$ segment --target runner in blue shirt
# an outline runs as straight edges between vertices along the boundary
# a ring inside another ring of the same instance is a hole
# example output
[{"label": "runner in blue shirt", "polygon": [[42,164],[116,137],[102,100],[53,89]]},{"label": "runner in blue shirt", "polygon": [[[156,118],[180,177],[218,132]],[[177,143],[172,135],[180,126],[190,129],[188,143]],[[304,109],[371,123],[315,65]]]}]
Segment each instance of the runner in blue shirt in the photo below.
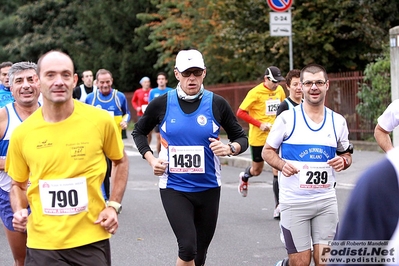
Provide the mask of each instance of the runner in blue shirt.
[{"label": "runner in blue shirt", "polygon": [[[149,162],[155,175],[159,176],[159,182],[160,194],[164,209],[177,240],[179,251],[175,266],[192,265],[205,265],[206,255],[215,231],[218,217],[221,180],[221,167],[219,156],[233,156],[244,152],[248,146],[248,140],[243,129],[239,124],[229,104],[224,98],[205,89],[202,83],[207,73],[202,55],[198,50],[183,50],[178,53],[174,73],[176,78],[179,82],[176,88],[150,102],[143,116],[136,124],[132,134],[137,147],[142,156]],[[148,143],[147,135],[158,123],[160,127],[160,133],[162,137],[161,150],[159,157],[155,157]],[[226,132],[231,143],[225,144],[220,141],[219,134],[222,127]]]},{"label": "runner in blue shirt", "polygon": [[[113,78],[111,72],[105,69],[99,69],[96,74],[96,78],[98,86],[97,89],[87,95],[85,103],[102,109],[108,112],[108,114],[112,116],[117,126],[120,131],[120,135],[122,138],[122,130],[126,129],[131,116],[130,117],[130,112],[125,95],[112,87],[113,83]],[[109,200],[110,186],[110,182],[109,178],[111,175],[111,171],[112,167],[111,160],[107,159],[107,168],[106,177],[102,186],[102,190],[105,200]]]},{"label": "runner in blue shirt", "polygon": [[0,89],[0,107],[3,107],[9,103],[14,102],[14,99],[11,93],[10,88],[9,81],[8,72],[11,67],[13,63],[11,62],[4,62],[0,64],[0,82],[1,80]]}]

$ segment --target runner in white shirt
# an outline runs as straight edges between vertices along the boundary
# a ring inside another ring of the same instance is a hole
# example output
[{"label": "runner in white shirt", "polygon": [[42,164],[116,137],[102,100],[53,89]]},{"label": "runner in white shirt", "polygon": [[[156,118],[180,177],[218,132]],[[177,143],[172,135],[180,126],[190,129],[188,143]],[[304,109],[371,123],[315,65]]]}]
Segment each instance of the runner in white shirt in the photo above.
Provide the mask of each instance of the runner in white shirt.
[{"label": "runner in white shirt", "polygon": [[386,152],[394,148],[391,139],[389,135],[399,124],[399,99],[392,102],[378,119],[378,123],[375,128],[374,132],[374,136],[377,142],[381,148]]},{"label": "runner in white shirt", "polygon": [[[324,104],[329,82],[325,69],[321,65],[311,64],[302,69],[300,76],[304,98],[303,103],[279,115],[276,120],[269,134],[262,152],[263,159],[274,168],[279,170],[281,226],[288,255],[288,259],[281,260],[277,265],[310,265],[312,256],[312,244],[314,262],[319,266],[319,245],[325,241],[333,240],[338,222],[338,213],[335,189],[335,179],[334,172],[342,171],[350,166],[352,149],[348,139],[348,128],[344,117],[327,108]],[[280,147],[279,155],[275,151]]]}]

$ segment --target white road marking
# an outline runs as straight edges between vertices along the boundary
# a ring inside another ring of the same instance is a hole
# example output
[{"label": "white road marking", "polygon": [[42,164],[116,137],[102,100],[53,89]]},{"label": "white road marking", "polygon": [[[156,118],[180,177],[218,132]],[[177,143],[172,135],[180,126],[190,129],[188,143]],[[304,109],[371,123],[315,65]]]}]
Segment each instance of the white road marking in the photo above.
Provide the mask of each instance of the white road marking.
[{"label": "white road marking", "polygon": [[137,151],[125,150],[127,155],[130,156],[140,156],[142,155],[138,152]]}]

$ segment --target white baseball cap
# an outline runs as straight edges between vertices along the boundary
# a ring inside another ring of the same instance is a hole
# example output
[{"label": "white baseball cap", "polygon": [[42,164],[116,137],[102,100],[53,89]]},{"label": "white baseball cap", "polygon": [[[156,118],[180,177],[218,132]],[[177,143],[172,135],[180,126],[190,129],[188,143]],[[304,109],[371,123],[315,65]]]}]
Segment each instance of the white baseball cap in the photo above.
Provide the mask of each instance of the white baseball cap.
[{"label": "white baseball cap", "polygon": [[175,67],[179,72],[183,72],[188,69],[194,67],[205,69],[205,66],[204,61],[202,55],[199,51],[192,49],[190,50],[183,50],[178,53],[176,57],[176,63]]},{"label": "white baseball cap", "polygon": [[141,78],[141,80],[139,82],[142,86],[143,82],[148,81],[150,81],[150,78],[145,76],[146,77]]}]

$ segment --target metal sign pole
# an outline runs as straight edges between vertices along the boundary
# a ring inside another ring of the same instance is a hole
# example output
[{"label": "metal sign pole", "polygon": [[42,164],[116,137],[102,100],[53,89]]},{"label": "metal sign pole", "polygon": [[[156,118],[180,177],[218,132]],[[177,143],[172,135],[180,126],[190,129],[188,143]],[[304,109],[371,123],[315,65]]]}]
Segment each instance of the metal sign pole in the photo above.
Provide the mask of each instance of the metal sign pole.
[{"label": "metal sign pole", "polygon": [[[292,29],[291,32],[289,36],[289,69],[292,70],[293,68],[293,51],[292,34]],[[292,23],[292,19],[291,8],[289,8],[288,12],[291,19],[291,23]]]},{"label": "metal sign pole", "polygon": [[[399,99],[399,26],[395,26],[389,30],[390,40],[390,64],[391,84],[391,97],[392,101]],[[393,137],[392,139],[394,147],[399,146],[399,127],[396,127],[393,131]]]},{"label": "metal sign pole", "polygon": [[[278,8],[271,4],[275,3],[271,0],[267,0],[269,1],[269,5],[273,10],[277,10],[277,12],[269,12],[270,22],[270,36],[275,36],[280,37],[285,36],[289,37],[289,69],[292,70],[293,68],[293,61],[292,26],[292,17],[291,8],[292,0],[288,3],[289,6],[284,7],[284,11],[282,11]],[[289,12],[284,12],[286,9]]]}]

